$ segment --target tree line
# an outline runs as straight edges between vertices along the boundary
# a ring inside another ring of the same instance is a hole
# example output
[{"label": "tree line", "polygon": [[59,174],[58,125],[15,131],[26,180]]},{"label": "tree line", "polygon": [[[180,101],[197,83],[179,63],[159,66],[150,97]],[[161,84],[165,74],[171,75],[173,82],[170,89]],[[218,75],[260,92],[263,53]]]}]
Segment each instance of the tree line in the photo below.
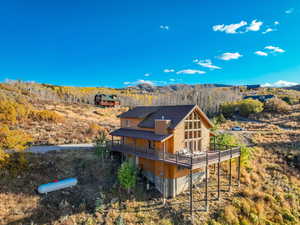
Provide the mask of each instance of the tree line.
[{"label": "tree line", "polygon": [[146,92],[144,90],[120,89],[93,87],[70,87],[36,83],[32,82],[12,81],[8,81],[0,86],[0,88],[10,88],[35,99],[49,101],[69,103],[94,104],[94,96],[99,93],[110,94],[115,94],[119,97],[122,106],[131,107],[142,105],[173,105],[194,104],[198,104],[204,112],[209,115],[213,115],[219,112],[222,103],[236,101],[241,99],[240,89],[236,87],[214,87],[198,85],[195,85],[183,88],[179,88],[176,90],[170,90],[167,88],[163,91]]}]

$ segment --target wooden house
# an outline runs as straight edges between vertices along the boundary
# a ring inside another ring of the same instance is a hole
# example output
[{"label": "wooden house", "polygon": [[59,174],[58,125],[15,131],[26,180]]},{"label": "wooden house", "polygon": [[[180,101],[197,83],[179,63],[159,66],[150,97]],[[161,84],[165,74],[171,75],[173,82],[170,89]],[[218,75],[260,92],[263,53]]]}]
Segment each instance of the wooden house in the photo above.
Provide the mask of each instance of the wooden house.
[{"label": "wooden house", "polygon": [[96,94],[94,98],[94,103],[96,106],[105,107],[115,107],[120,105],[120,101],[117,95],[112,95],[100,94]]},{"label": "wooden house", "polygon": [[196,105],[177,105],[175,106],[146,106],[136,107],[120,115],[120,129],[111,132],[112,140],[110,147],[112,151],[120,152],[127,157],[132,159],[138,167],[142,169],[143,173],[148,180],[153,183],[158,190],[166,197],[174,197],[178,194],[186,190],[197,182],[202,182],[205,178],[207,184],[209,165],[217,163],[236,157],[240,157],[240,149],[236,148],[231,149],[223,148],[224,151],[217,151],[216,145],[211,145],[210,137],[213,135],[210,130],[213,126],[210,120],[200,108]]}]

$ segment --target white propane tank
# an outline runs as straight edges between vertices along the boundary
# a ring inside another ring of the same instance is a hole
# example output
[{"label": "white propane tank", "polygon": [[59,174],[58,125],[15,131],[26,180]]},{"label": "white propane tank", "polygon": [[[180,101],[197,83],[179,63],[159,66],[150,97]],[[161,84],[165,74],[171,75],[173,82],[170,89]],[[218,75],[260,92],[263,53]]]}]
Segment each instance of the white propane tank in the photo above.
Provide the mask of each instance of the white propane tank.
[{"label": "white propane tank", "polygon": [[58,190],[69,187],[75,186],[78,182],[76,178],[69,178],[56,182],[52,182],[47,184],[43,184],[38,187],[38,192],[42,194]]}]

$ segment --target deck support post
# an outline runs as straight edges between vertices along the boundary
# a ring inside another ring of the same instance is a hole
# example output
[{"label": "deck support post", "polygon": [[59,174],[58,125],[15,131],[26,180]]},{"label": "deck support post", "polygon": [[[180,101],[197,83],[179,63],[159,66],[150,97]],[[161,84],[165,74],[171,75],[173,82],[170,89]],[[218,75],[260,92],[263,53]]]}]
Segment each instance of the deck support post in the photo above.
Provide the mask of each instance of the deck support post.
[{"label": "deck support post", "polygon": [[220,160],[221,156],[221,151],[219,150],[218,158],[217,173],[218,178],[217,181],[217,199],[220,200],[220,165],[221,161],[220,163],[221,159]]},{"label": "deck support post", "polygon": [[193,225],[193,191],[192,193],[193,185],[192,170],[192,166],[190,169],[190,214],[192,223]]},{"label": "deck support post", "polygon": [[240,183],[241,169],[241,147],[239,148],[240,154],[240,156],[238,158],[238,172],[237,170],[238,174],[238,187],[240,187]]},{"label": "deck support post", "polygon": [[165,191],[166,187],[165,189],[165,170],[164,165],[165,165],[164,163],[165,159],[165,155],[166,145],[164,141],[163,143],[163,157],[162,168],[163,184],[163,191],[162,189],[163,193],[163,203],[164,207],[166,203],[166,198]]},{"label": "deck support post", "polygon": [[213,139],[214,151],[216,151],[216,139],[215,135]]},{"label": "deck support post", "polygon": [[206,160],[205,175],[205,210],[207,213],[209,209],[208,200],[208,152],[206,152]]},{"label": "deck support post", "polygon": [[231,161],[232,157],[232,153],[230,148],[230,152],[229,167],[229,191],[231,191],[232,179],[232,159]]}]

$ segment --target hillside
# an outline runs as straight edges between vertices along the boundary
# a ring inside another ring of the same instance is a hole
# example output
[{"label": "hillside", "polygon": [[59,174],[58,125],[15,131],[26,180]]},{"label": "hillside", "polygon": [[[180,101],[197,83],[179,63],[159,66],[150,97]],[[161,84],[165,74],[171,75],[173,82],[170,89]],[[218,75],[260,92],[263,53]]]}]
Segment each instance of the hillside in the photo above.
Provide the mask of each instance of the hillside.
[{"label": "hillside", "polygon": [[300,85],[295,85],[297,86],[294,86],[286,88],[286,89],[293,90],[300,91]]},{"label": "hillside", "polygon": [[[144,181],[140,178],[133,192],[129,195],[119,187],[116,173],[119,163],[108,156],[103,162],[94,151],[80,150],[66,151],[60,152],[51,152],[44,154],[24,153],[21,157],[11,158],[11,165],[0,171],[0,224],[83,224],[87,225],[100,224],[114,225],[121,217],[127,225],[140,224],[158,224],[163,225],[178,224],[191,224],[188,209],[188,193],[183,193],[176,198],[167,200],[167,204],[163,207],[161,196],[153,188],[147,189]],[[217,134],[229,134],[242,143],[256,146],[243,166],[240,188],[234,186],[232,191],[228,192],[228,165],[224,163],[221,170],[222,178],[222,197],[220,201],[214,201],[216,193],[210,192],[210,212],[203,212],[204,185],[194,189],[195,208],[200,209],[194,216],[194,224],[225,225],[236,225],[259,224],[266,225],[281,224],[296,225],[300,222],[300,106],[297,102],[300,93],[294,90],[276,89],[260,89],[255,91],[258,94],[275,94],[282,98],[296,99],[291,106],[286,104],[284,110],[275,112],[263,111],[246,117],[236,116],[230,119],[223,119],[217,127]],[[21,82],[15,84],[0,84],[0,147],[5,148],[12,145],[19,146],[29,140],[33,144],[45,144],[86,143],[93,142],[100,130],[107,132],[119,126],[118,115],[132,106],[134,101],[146,101],[165,97],[170,104],[188,93],[199,97],[186,96],[187,100],[195,104],[199,101],[212,108],[216,107],[206,97],[213,93],[216,98],[224,94],[233,102],[241,97],[240,92],[244,95],[250,94],[247,90],[241,89],[238,94],[229,88],[201,88],[188,92],[179,90],[172,94],[143,94],[138,91],[113,89],[63,87]],[[106,93],[116,93],[127,99],[127,103],[119,108],[105,109],[96,107],[86,100],[100,90]],[[42,195],[35,192],[38,185],[67,177],[77,177],[80,183],[74,188]],[[211,187],[216,187],[216,170],[211,167],[209,183]],[[246,130],[237,132],[231,131],[232,126],[240,126]],[[238,175],[234,169],[233,179],[235,183]],[[3,157],[0,153],[0,164]],[[237,164],[233,161],[234,168]]]},{"label": "hillside", "polygon": [[[31,220],[36,224],[104,224],[113,225],[121,215],[127,225],[140,224],[159,224],[163,225],[178,224],[189,224],[188,201],[188,193],[184,193],[175,199],[167,201],[166,207],[162,207],[160,195],[154,190],[146,191],[145,183],[140,180],[134,192],[129,196],[118,188],[116,181],[116,161],[107,160],[103,166],[93,151],[82,151],[51,152],[41,155],[36,154],[28,155],[30,162],[30,167],[24,171],[17,177],[5,177],[0,180],[0,224],[31,224]],[[208,224],[212,225],[229,224],[235,225],[240,224],[291,224],[295,225],[300,223],[300,178],[298,166],[294,160],[295,154],[299,154],[300,126],[300,105],[287,114],[274,114],[270,120],[267,115],[261,115],[260,122],[248,121],[226,121],[219,129],[227,130],[235,124],[244,127],[247,131],[239,132],[226,131],[241,139],[257,145],[248,165],[243,168],[240,188],[234,187],[231,193],[227,191],[227,181],[228,167],[224,163],[222,169],[222,201],[210,201],[210,213],[200,212],[195,213],[194,224]],[[60,179],[75,175],[79,180],[79,185],[74,188],[51,193],[46,196],[36,194],[34,190],[38,185],[56,179]],[[203,197],[203,186],[194,189],[194,198],[200,201]],[[216,185],[216,174],[212,168],[210,176],[210,185]],[[203,202],[199,201],[196,205],[200,210],[203,206]],[[237,174],[234,169],[233,176],[235,182]],[[289,129],[283,126],[289,121]],[[215,194],[211,192],[210,199],[214,198]]]}]

